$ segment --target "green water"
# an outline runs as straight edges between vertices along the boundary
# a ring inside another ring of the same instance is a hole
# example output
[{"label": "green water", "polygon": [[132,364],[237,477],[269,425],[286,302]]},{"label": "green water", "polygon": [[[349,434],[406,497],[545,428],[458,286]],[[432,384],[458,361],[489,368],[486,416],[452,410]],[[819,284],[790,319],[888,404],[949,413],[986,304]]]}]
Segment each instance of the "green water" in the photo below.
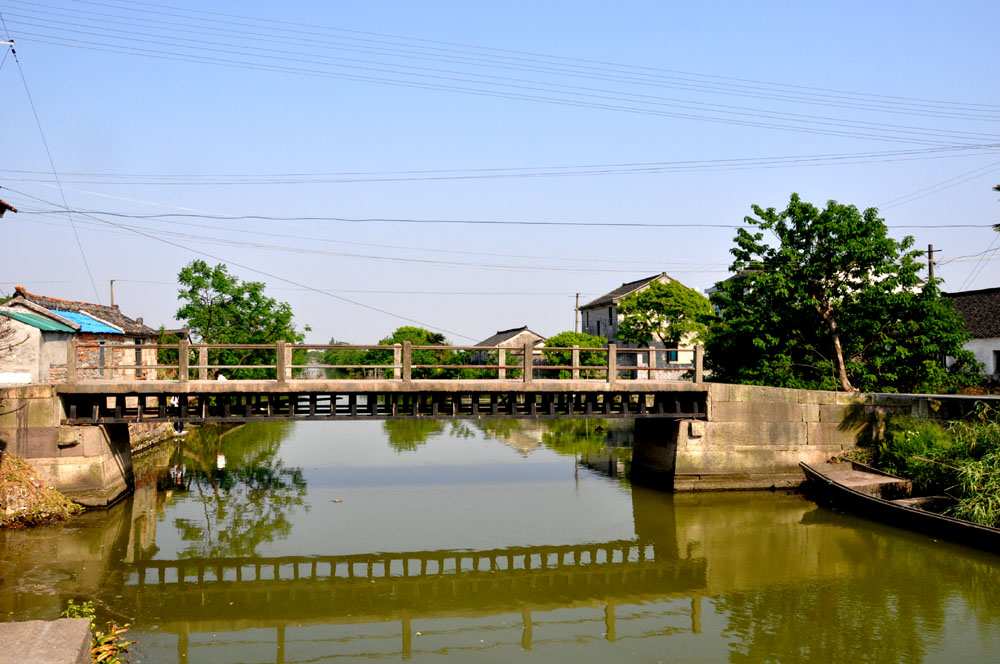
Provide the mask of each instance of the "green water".
[{"label": "green water", "polygon": [[1000,558],[822,509],[792,493],[671,494],[630,486],[622,476],[629,463],[627,423],[576,420],[541,423],[506,420],[494,422],[366,422],[255,424],[226,431],[209,427],[136,458],[136,496],[108,511],[89,513],[65,525],[0,534],[0,612],[8,620],[54,619],[69,599],[94,601],[102,618],[132,623],[133,661],[218,663],[382,661],[693,662],[987,662],[1000,660]]}]

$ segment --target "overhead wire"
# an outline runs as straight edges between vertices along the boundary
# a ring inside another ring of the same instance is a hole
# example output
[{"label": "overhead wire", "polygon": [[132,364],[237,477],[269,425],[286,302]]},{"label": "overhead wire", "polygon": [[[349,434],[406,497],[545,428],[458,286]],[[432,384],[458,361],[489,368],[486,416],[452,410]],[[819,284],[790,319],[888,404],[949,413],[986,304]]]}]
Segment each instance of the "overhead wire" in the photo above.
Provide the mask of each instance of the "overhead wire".
[{"label": "overhead wire", "polygon": [[[932,159],[963,158],[992,154],[1000,151],[1000,142],[972,146],[939,147],[907,150],[743,158],[735,158],[563,166],[426,169],[387,171],[352,171],[325,173],[219,174],[92,173],[74,172],[61,174],[64,183],[81,184],[125,185],[212,186],[359,183],[438,180],[461,180],[615,175],[641,175],[692,172],[719,172],[778,168],[868,164]],[[0,169],[0,181],[44,183],[43,172],[25,169]]]},{"label": "overhead wire", "polygon": [[[315,65],[317,60],[277,55],[274,48],[263,49],[226,44],[226,48],[213,48],[208,50],[241,57],[253,56],[253,51],[260,51],[267,60],[262,63],[140,48],[126,44],[74,39],[57,35],[26,32],[24,37],[55,40],[64,45],[109,47],[121,52],[194,61],[293,73],[328,76],[354,80],[520,99],[565,105],[588,107],[799,132],[924,144],[942,144],[941,138],[995,137],[995,134],[936,129],[794,114],[775,111],[680,100],[671,101],[651,95],[645,95],[503,77],[488,77],[508,80],[503,83],[487,80],[485,75],[444,69],[445,75],[425,73],[415,75],[433,82],[383,78],[379,76],[349,74],[295,67],[275,66],[271,62],[281,60]],[[134,29],[119,39],[193,50],[176,42],[186,39],[171,32],[168,42],[138,38]],[[377,74],[406,75],[411,73],[385,67],[407,67],[411,66],[378,62],[379,66],[339,65]],[[689,110],[735,116],[721,117],[672,112],[646,106],[667,106]],[[460,87],[469,83],[503,86],[504,90]],[[91,34],[94,29],[51,28]],[[781,120],[780,124],[757,121],[760,119]],[[574,98],[543,96],[573,94]],[[626,106],[631,103],[642,103],[644,107]],[[102,35],[106,39],[114,39],[114,35]],[[114,30],[97,26],[97,30]]]},{"label": "overhead wire", "polygon": [[[67,22],[51,21],[43,25],[19,20],[18,24],[70,33],[92,35],[94,30],[115,34],[103,34],[105,38],[183,48],[191,50],[200,49],[244,56],[266,55],[267,59],[310,64],[327,64],[336,67],[402,75],[411,75],[451,81],[478,82],[482,84],[599,98],[609,98],[655,105],[752,117],[788,120],[834,126],[853,126],[888,130],[894,133],[939,135],[943,132],[954,137],[991,136],[995,134],[938,130],[930,131],[923,128],[904,125],[858,121],[846,121],[836,118],[704,102],[550,82],[543,84],[533,80],[447,69],[441,69],[372,60],[326,56],[272,47],[245,46],[230,43],[193,39],[172,35],[169,41],[158,41],[161,35],[135,30],[124,30],[74,23],[72,28],[64,28],[52,23],[71,25]],[[964,118],[1000,121],[1000,117],[984,118]],[[196,46],[188,46],[179,42],[186,42]]]},{"label": "overhead wire", "polygon": [[877,206],[880,210],[891,209],[914,201],[929,195],[942,191],[1000,170],[1000,160],[950,178],[932,185],[927,186],[905,195],[896,198]]},{"label": "overhead wire", "polygon": [[[116,3],[76,0],[75,4],[108,8],[119,11],[177,18],[219,25],[233,25],[267,30],[269,26],[293,26],[292,28],[270,27],[273,32],[328,37],[333,33],[338,38],[358,43],[399,46],[425,52],[463,56],[471,54],[478,58],[492,57],[501,62],[543,63],[548,66],[558,65],[572,68],[576,71],[627,72],[659,80],[692,81],[743,90],[778,91],[812,96],[819,99],[843,98],[855,103],[861,100],[890,104],[907,104],[923,107],[958,108],[999,111],[1000,105],[949,101],[839,90],[828,88],[779,83],[728,76],[712,75],[657,67],[641,66],[502,48],[490,47],[334,27],[314,24],[256,17],[199,9],[191,9],[148,2],[126,1]],[[106,12],[88,12],[81,10],[67,10],[76,13],[108,16]],[[40,5],[40,3],[15,0],[21,4]],[[131,20],[145,20],[130,15]],[[156,10],[140,9],[153,6]],[[208,19],[199,16],[220,17]]]},{"label": "overhead wire", "polygon": [[[63,206],[68,210],[70,209],[56,168],[40,118],[29,89],[27,81],[14,47],[10,45],[10,52],[13,56],[18,71],[41,138],[42,143],[63,202]],[[72,213],[68,216],[73,232],[84,266],[98,303],[102,302],[84,249]],[[0,22],[3,26],[8,42],[12,40],[2,13],[0,13]]]}]

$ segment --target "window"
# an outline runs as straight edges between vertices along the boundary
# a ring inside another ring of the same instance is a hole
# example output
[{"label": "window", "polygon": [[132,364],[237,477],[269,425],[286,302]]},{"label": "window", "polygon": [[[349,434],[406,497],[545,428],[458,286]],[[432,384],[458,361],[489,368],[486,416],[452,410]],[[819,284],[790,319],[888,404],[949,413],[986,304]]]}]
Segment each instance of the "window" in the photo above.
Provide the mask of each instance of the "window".
[{"label": "window", "polygon": [[992,373],[995,374],[1000,373],[1000,350],[993,350],[993,364]]},{"label": "window", "polygon": [[674,350],[666,351],[666,358],[668,363],[674,363],[678,362],[678,351]]}]

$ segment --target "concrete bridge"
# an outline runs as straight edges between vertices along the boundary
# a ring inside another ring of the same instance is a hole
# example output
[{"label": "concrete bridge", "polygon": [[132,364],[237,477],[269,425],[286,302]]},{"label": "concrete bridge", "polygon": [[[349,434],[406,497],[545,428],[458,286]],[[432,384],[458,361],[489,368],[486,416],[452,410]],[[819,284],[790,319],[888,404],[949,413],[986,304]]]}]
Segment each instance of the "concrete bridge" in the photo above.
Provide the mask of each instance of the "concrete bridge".
[{"label": "concrete bridge", "polygon": [[[926,395],[850,394],[702,382],[700,349],[689,349],[691,363],[666,365],[657,361],[664,349],[572,348],[552,349],[510,348],[381,346],[369,347],[335,346],[193,346],[184,343],[152,348],[174,354],[176,361],[159,364],[113,364],[115,355],[83,352],[70,343],[66,383],[6,388],[0,392],[0,447],[29,460],[44,479],[86,505],[107,505],[132,487],[131,448],[137,437],[159,430],[169,436],[168,422],[244,422],[258,420],[338,421],[352,419],[439,418],[551,418],[568,417],[635,418],[633,473],[637,480],[670,490],[742,489],[797,486],[801,481],[798,462],[820,462],[874,435],[886,414],[896,411],[955,416],[972,408],[978,398]],[[295,351],[332,349],[372,349],[383,354],[383,364],[335,365],[294,363]],[[414,356],[434,359],[434,353],[487,352],[484,364],[413,363]],[[236,365],[218,363],[223,352],[256,353],[255,360]],[[247,380],[209,380],[211,370],[252,373]],[[302,377],[325,369],[356,374],[338,379]],[[78,357],[104,357],[98,365],[80,365]],[[690,380],[672,380],[680,371],[690,371]]]}]

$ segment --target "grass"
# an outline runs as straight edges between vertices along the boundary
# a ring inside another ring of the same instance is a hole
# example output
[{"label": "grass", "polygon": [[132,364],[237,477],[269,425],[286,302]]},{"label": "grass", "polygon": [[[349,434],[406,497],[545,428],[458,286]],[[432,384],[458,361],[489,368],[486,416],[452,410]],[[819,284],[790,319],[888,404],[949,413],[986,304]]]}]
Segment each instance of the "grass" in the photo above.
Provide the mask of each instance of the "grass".
[{"label": "grass", "polygon": [[38,479],[38,474],[21,458],[5,453],[0,460],[0,528],[20,528],[38,525],[54,521],[62,521],[83,511],[81,506],[73,502],[51,487],[47,486]]},{"label": "grass", "polygon": [[885,435],[871,450],[872,464],[883,470],[912,479],[917,490],[927,493],[944,493],[957,499],[957,504],[948,511],[950,515],[987,526],[1000,527],[1000,408],[981,404],[970,417],[943,425],[934,421],[906,416],[893,418],[887,425]]}]

